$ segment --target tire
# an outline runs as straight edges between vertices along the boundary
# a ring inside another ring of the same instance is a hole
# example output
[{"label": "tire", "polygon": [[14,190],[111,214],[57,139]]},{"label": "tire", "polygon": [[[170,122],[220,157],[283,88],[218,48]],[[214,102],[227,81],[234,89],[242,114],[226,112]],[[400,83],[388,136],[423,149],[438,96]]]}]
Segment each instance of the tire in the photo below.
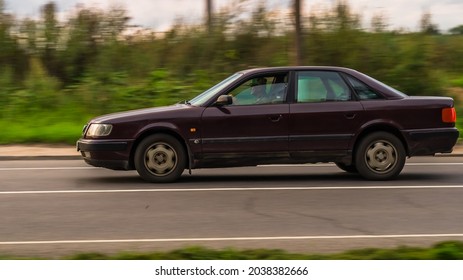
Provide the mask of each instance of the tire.
[{"label": "tire", "polygon": [[355,164],[360,175],[369,180],[388,180],[396,178],[399,175],[403,168],[405,163],[406,155],[405,149],[401,141],[393,134],[385,132],[374,132],[361,139],[355,153]]},{"label": "tire", "polygon": [[356,166],[354,164],[348,165],[345,164],[341,162],[335,162],[336,166],[342,170],[347,172],[350,173],[358,173]]},{"label": "tire", "polygon": [[181,143],[174,137],[166,134],[155,134],[149,136],[142,140],[136,149],[134,159],[134,165],[139,175],[146,181],[156,183],[166,183],[176,181],[182,174],[186,166],[187,159],[185,150]]}]

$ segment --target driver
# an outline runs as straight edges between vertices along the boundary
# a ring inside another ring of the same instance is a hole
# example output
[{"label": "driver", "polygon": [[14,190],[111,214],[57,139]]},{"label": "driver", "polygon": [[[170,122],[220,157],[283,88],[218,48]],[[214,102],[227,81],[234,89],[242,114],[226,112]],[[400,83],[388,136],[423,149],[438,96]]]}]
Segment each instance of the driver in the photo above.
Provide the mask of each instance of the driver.
[{"label": "driver", "polygon": [[251,94],[256,98],[255,103],[255,104],[268,103],[269,99],[266,93],[266,85],[267,81],[265,78],[261,77],[262,78],[258,78],[254,79],[251,85]]}]

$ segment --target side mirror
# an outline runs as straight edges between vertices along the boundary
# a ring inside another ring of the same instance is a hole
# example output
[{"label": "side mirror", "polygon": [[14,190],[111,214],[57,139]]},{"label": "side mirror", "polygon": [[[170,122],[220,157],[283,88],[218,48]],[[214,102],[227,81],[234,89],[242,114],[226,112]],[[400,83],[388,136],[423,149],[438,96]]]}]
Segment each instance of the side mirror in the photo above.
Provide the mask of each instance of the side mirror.
[{"label": "side mirror", "polygon": [[220,95],[215,103],[216,106],[220,106],[229,105],[233,103],[233,101],[232,96],[228,95]]}]

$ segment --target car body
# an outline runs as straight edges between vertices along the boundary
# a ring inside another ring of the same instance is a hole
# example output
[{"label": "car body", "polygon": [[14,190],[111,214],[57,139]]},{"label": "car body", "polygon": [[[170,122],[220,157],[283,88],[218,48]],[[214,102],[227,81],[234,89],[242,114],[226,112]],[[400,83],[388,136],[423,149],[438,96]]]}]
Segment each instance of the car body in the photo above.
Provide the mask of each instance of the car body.
[{"label": "car body", "polygon": [[78,140],[77,147],[86,162],[94,166],[127,170],[136,169],[143,179],[152,182],[172,182],[179,178],[185,169],[249,166],[264,164],[333,162],[345,171],[358,173],[367,179],[376,180],[392,179],[399,175],[407,157],[432,155],[451,152],[460,134],[455,126],[456,118],[453,99],[448,97],[416,97],[408,96],[362,73],[348,68],[332,67],[299,66],[249,69],[236,73],[189,101],[169,106],[130,111],[101,116],[92,120],[85,126],[82,138]]}]

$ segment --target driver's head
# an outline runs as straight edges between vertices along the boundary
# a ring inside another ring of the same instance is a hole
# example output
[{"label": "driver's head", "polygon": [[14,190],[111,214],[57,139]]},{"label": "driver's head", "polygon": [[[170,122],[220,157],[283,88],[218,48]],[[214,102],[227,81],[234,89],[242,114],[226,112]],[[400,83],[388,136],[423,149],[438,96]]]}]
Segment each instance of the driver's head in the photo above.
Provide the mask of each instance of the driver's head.
[{"label": "driver's head", "polygon": [[264,96],[266,92],[266,84],[267,80],[264,78],[255,78],[257,79],[253,79],[251,86],[251,94],[257,98]]}]

